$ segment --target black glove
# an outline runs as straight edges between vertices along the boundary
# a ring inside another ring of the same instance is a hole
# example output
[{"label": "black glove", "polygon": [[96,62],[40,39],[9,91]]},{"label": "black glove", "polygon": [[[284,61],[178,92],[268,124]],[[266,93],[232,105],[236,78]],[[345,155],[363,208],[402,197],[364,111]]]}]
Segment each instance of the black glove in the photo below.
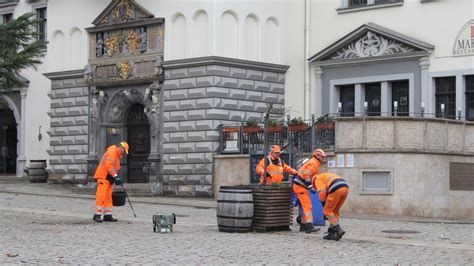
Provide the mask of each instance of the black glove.
[{"label": "black glove", "polygon": [[266,171],[265,177],[270,178],[271,178],[271,175],[267,172]]},{"label": "black glove", "polygon": [[115,176],[114,177],[114,183],[117,185],[122,185],[123,184],[119,176],[117,175]]}]

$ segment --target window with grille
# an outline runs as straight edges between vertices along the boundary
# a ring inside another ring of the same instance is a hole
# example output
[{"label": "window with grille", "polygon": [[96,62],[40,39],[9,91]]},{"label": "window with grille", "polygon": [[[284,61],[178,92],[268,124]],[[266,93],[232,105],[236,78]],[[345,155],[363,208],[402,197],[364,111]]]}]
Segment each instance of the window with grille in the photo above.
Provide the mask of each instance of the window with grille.
[{"label": "window with grille", "polygon": [[354,106],[355,100],[355,86],[353,85],[343,85],[345,86],[340,86],[340,92],[341,112],[341,116],[354,116],[354,112],[355,108]]},{"label": "window with grille", "polygon": [[389,193],[393,192],[392,185],[392,179],[390,171],[363,171],[362,174],[362,193],[366,192],[379,193]]},{"label": "window with grille", "polygon": [[435,84],[436,88],[435,92],[436,104],[436,117],[443,117],[443,113],[441,107],[442,104],[444,104],[444,118],[455,119],[456,117],[456,82],[455,77],[443,77],[441,78],[435,78]]},{"label": "window with grille", "polygon": [[40,21],[38,25],[37,26],[37,31],[39,34],[38,39],[41,40],[46,40],[46,35],[47,17],[47,10],[45,6],[44,8],[42,8],[36,9],[37,17]]},{"label": "window with grille", "polygon": [[409,114],[409,82],[408,80],[405,80],[401,81],[395,81],[391,83],[392,93],[392,117],[394,114],[394,102],[396,101],[398,106],[397,109],[397,115],[400,116],[408,116]]},{"label": "window with grille", "polygon": [[470,76],[465,76],[465,82],[466,86],[465,90],[466,98],[466,119],[472,121],[474,121],[474,75],[468,75]]},{"label": "window with grille", "polygon": [[2,24],[6,24],[13,19],[13,14],[11,13],[6,13],[8,14],[3,14],[0,22]]},{"label": "window with grille", "polygon": [[367,5],[367,0],[349,0],[348,6],[351,7],[355,7]]},{"label": "window with grille", "polygon": [[380,116],[381,114],[381,83],[369,83],[365,84],[365,100],[368,104],[368,108],[367,113],[368,116]]}]

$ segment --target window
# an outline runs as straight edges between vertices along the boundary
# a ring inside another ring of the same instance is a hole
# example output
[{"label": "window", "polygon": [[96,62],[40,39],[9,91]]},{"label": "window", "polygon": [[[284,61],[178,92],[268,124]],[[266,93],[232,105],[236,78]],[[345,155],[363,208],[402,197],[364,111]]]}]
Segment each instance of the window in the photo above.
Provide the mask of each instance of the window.
[{"label": "window", "polygon": [[44,8],[42,8],[36,9],[37,17],[40,21],[37,27],[37,31],[39,34],[38,39],[41,40],[46,40],[46,34],[47,16],[47,11],[45,6]]},{"label": "window", "polygon": [[386,7],[394,6],[398,6],[403,4],[403,0],[341,0],[341,7],[337,10],[341,13],[349,12],[368,9]]},{"label": "window", "polygon": [[393,192],[392,187],[391,173],[388,171],[373,171],[375,172],[364,171],[362,174],[362,192],[376,193],[387,194]]},{"label": "window", "polygon": [[[436,106],[436,117],[443,117],[451,119],[456,119],[456,82],[455,77],[444,77],[442,78],[436,78],[435,80],[436,92],[435,90]],[[444,115],[442,111],[441,105],[444,105]]]},{"label": "window", "polygon": [[471,76],[465,76],[465,81],[466,87],[465,92],[466,90],[466,119],[469,120],[474,121],[474,75],[469,75]]},{"label": "window", "polygon": [[365,101],[366,101],[368,105],[367,114],[369,116],[380,116],[381,114],[381,83],[367,83],[369,84],[365,84]]},{"label": "window", "polygon": [[357,7],[367,5],[367,0],[349,0],[348,7]]},{"label": "window", "polygon": [[355,90],[354,85],[346,85],[344,86],[340,86],[340,92],[341,112],[341,116],[354,116],[355,106],[354,108],[355,98]]},{"label": "window", "polygon": [[449,170],[450,172],[450,190],[473,191],[474,191],[474,164],[470,163],[460,163],[450,162]]},{"label": "window", "polygon": [[6,24],[13,19],[13,14],[11,13],[6,13],[8,14],[4,14],[3,13],[2,18],[0,22],[0,24]]},{"label": "window", "polygon": [[397,104],[397,116],[408,116],[409,114],[409,84],[408,80],[405,80],[401,81],[395,81],[391,83],[392,93],[392,117],[394,114],[394,103],[396,100]]}]

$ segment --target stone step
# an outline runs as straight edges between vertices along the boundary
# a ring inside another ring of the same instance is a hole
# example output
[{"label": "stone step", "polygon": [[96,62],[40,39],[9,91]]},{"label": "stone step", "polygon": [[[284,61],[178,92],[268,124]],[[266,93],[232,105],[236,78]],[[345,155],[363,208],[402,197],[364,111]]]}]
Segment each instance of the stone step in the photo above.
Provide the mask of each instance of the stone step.
[{"label": "stone step", "polygon": [[[150,197],[155,196],[155,194],[151,192],[150,188],[148,183],[138,184],[129,184],[125,183],[124,186],[127,193],[130,197]],[[70,189],[75,193],[86,194],[95,195],[96,191],[96,187],[81,187],[75,186]],[[115,186],[115,190],[120,191],[122,190],[121,186]]]}]

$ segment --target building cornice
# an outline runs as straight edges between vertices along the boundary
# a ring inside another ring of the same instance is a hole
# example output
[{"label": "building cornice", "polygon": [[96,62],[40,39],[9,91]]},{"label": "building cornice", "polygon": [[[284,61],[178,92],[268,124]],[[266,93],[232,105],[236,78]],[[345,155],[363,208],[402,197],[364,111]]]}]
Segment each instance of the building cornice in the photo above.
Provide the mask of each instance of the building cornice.
[{"label": "building cornice", "polygon": [[164,61],[162,64],[165,70],[172,69],[188,67],[194,67],[212,65],[218,65],[232,67],[236,67],[257,70],[264,71],[268,71],[280,73],[286,73],[290,66],[278,64],[268,63],[239,59],[223,57],[215,56],[210,56],[206,57],[201,57],[195,58],[183,59]]},{"label": "building cornice", "polygon": [[78,69],[76,70],[61,71],[55,72],[43,73],[44,76],[51,80],[65,79],[70,78],[83,78],[84,73],[84,69]]}]

